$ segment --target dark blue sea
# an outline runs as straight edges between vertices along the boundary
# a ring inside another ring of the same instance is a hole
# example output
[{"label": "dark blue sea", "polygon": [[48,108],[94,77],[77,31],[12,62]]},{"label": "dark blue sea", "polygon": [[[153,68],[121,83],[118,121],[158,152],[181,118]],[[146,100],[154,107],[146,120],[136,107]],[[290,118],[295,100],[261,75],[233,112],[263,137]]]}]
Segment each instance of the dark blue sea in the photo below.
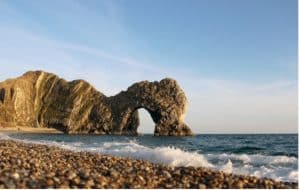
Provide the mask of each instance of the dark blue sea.
[{"label": "dark blue sea", "polygon": [[181,166],[208,167],[230,173],[250,175],[261,177],[265,177],[283,181],[289,181],[298,182],[298,134],[244,134],[224,135],[222,134],[196,135],[192,137],[155,137],[152,135],[143,135],[134,137],[130,136],[112,136],[104,135],[100,136],[92,135],[76,135],[54,134],[37,134],[15,133],[6,134],[1,133],[0,139],[16,139],[25,142],[51,145],[76,151],[87,151],[99,153],[146,160],[156,163],[166,164],[172,166]]}]

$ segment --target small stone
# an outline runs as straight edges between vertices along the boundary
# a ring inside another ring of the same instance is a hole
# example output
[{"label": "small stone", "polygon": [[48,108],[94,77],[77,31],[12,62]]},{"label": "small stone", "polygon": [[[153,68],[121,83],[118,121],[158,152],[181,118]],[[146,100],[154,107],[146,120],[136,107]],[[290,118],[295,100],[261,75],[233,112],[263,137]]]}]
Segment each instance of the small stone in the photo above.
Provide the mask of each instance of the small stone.
[{"label": "small stone", "polygon": [[201,183],[198,185],[199,190],[200,189],[206,189],[206,185]]},{"label": "small stone", "polygon": [[181,171],[182,170],[178,169],[174,171],[174,174],[179,175],[181,175]]},{"label": "small stone", "polygon": [[61,180],[57,177],[53,177],[54,182],[59,183],[60,181]]},{"label": "small stone", "polygon": [[119,174],[115,169],[111,169],[109,172],[109,174],[113,177],[117,177]]},{"label": "small stone", "polygon": [[21,176],[17,173],[13,173],[12,176],[15,180],[18,180],[20,177]]},{"label": "small stone", "polygon": [[87,170],[79,172],[79,176],[84,179],[87,179],[89,176],[89,171],[85,171]]},{"label": "small stone", "polygon": [[55,173],[54,172],[50,172],[46,174],[46,177],[51,178],[55,176]]},{"label": "small stone", "polygon": [[54,181],[51,179],[47,179],[46,182],[47,186],[53,186],[54,185]]},{"label": "small stone", "polygon": [[102,185],[105,185],[107,183],[107,179],[103,176],[98,176],[96,179],[96,183],[98,183]]},{"label": "small stone", "polygon": [[171,184],[166,183],[168,184],[164,185],[166,186],[164,187],[169,189],[173,187],[173,185]]},{"label": "small stone", "polygon": [[162,173],[164,173],[162,174],[168,178],[171,178],[172,176],[169,172],[164,170]]},{"label": "small stone", "polygon": [[86,180],[85,187],[89,188],[93,186],[95,185],[93,184],[95,184],[93,179],[89,179],[87,182]]},{"label": "small stone", "polygon": [[69,172],[67,176],[69,180],[71,180],[77,176],[75,172]]},{"label": "small stone", "polygon": [[138,175],[137,178],[138,178],[140,182],[145,183],[145,179],[140,175]]},{"label": "small stone", "polygon": [[17,159],[17,164],[20,165],[21,165],[22,161],[19,159]]},{"label": "small stone", "polygon": [[127,173],[131,173],[133,170],[133,168],[129,167],[130,168],[126,168],[125,171]]},{"label": "small stone", "polygon": [[239,181],[235,183],[234,186],[239,189],[242,189],[244,185],[242,181]]}]

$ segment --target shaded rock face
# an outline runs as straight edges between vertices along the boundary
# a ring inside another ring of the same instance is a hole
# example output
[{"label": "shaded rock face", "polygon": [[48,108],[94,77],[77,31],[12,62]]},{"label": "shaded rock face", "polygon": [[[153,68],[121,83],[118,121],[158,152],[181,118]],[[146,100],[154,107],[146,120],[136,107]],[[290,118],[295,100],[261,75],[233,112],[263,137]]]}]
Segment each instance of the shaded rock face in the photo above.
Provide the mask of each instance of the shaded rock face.
[{"label": "shaded rock face", "polygon": [[85,133],[136,135],[139,124],[138,108],[144,108],[149,112],[155,124],[154,135],[161,135],[178,136],[193,135],[188,126],[184,123],[184,115],[186,110],[187,100],[184,93],[175,80],[167,78],[157,82],[142,81],[134,84],[127,89],[114,96],[108,97],[99,92],[88,83],[82,80],[76,80],[68,82],[53,74],[40,71],[31,71],[16,79],[10,79],[0,83],[0,127],[14,127],[19,126],[55,128],[67,133],[87,134]]}]

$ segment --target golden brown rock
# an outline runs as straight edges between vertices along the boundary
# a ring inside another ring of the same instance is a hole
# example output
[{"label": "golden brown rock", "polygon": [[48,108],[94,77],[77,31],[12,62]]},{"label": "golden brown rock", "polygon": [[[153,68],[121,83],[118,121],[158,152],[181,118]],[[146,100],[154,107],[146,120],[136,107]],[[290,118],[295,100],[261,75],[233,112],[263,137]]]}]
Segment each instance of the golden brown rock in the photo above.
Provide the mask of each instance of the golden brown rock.
[{"label": "golden brown rock", "polygon": [[26,73],[22,76],[14,79],[9,79],[0,83],[0,127],[29,127],[54,128],[67,133],[117,134],[136,135],[139,123],[138,108],[144,108],[149,112],[155,124],[154,135],[161,135],[180,136],[193,135],[190,129],[184,122],[184,115],[186,110],[187,100],[184,93],[175,80],[167,78],[157,82],[142,81],[134,84],[127,89],[114,96],[108,97],[98,91],[88,83],[82,80],[76,80],[68,82],[53,74],[41,71],[31,71]]}]

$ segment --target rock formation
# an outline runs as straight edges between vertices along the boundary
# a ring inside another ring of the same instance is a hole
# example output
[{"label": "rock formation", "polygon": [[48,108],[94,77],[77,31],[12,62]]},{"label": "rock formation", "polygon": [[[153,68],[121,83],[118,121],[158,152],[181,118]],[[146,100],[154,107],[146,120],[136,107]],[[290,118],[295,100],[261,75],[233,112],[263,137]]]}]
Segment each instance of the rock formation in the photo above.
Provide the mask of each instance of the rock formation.
[{"label": "rock formation", "polygon": [[0,83],[0,127],[15,127],[19,126],[55,128],[66,133],[85,134],[85,133],[104,134],[113,134],[136,135],[139,124],[138,108],[144,108],[149,112],[155,124],[154,135],[161,135],[178,136],[193,135],[188,126],[184,123],[183,118],[186,108],[187,100],[184,93],[175,80],[167,78],[157,82],[142,81],[134,84],[127,89],[114,96],[108,97],[99,92],[88,83],[82,80],[76,80],[68,82],[53,74],[41,71],[31,71],[15,79],[9,79]]}]

